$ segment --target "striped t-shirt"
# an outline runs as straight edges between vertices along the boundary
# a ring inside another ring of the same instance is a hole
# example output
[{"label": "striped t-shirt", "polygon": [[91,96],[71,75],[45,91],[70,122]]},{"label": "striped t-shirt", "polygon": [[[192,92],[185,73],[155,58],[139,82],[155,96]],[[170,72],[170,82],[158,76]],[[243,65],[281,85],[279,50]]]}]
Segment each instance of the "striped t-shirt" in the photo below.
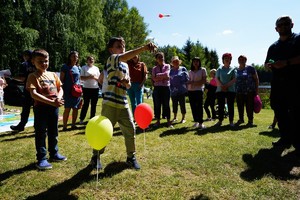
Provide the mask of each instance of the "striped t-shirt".
[{"label": "striped t-shirt", "polygon": [[129,71],[127,63],[119,61],[119,55],[117,54],[112,54],[107,60],[105,68],[106,68],[107,72],[107,80],[104,79],[104,81],[107,81],[107,86],[106,90],[104,94],[103,103],[103,105],[108,105],[117,108],[128,108],[129,106],[126,94],[126,87],[121,84],[120,82],[123,78],[128,77],[129,77]]}]

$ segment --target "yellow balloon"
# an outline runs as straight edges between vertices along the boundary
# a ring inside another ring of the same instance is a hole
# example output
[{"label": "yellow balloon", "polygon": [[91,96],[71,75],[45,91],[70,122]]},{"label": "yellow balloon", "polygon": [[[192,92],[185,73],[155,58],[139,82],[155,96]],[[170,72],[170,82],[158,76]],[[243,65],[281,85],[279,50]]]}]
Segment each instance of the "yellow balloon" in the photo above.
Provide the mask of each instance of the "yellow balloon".
[{"label": "yellow balloon", "polygon": [[103,116],[96,116],[89,120],[89,121],[86,126],[85,133],[89,145],[94,149],[99,150],[103,148],[108,144],[112,137],[113,133],[113,127],[109,119]]}]

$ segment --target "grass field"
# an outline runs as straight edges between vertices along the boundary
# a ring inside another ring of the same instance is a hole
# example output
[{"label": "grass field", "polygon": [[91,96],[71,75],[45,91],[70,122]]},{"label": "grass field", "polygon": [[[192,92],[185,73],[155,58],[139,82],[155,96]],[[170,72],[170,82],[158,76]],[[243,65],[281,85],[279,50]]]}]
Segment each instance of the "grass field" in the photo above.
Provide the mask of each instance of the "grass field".
[{"label": "grass field", "polygon": [[[273,111],[269,109],[263,109],[259,114],[255,114],[255,127],[241,126],[237,128],[231,128],[228,124],[228,119],[225,119],[222,127],[213,127],[214,122],[206,122],[207,129],[201,130],[192,127],[193,123],[189,104],[187,104],[187,124],[174,124],[174,129],[166,129],[166,120],[162,120],[162,127],[144,132],[138,128],[136,140],[137,146],[137,158],[142,168],[139,172],[128,168],[125,163],[126,157],[124,139],[118,127],[115,127],[114,135],[101,158],[104,169],[98,172],[88,165],[91,157],[91,148],[88,144],[85,135],[85,125],[78,125],[80,129],[59,133],[59,144],[60,152],[68,157],[67,162],[53,163],[53,169],[45,171],[36,170],[35,163],[34,128],[30,127],[19,133],[7,132],[0,133],[0,199],[87,199],[91,200],[98,199],[182,199],[257,199],[261,200],[280,199],[288,199],[295,200],[300,199],[300,162],[293,154],[293,148],[283,151],[272,148],[271,142],[278,140],[278,130],[269,130],[268,128],[273,118]],[[101,111],[101,99],[99,99],[97,114]],[[152,100],[148,99],[146,103],[152,104]],[[237,120],[237,110],[236,108],[235,123]],[[59,130],[63,129],[60,121]],[[62,115],[63,108],[59,111]]]}]

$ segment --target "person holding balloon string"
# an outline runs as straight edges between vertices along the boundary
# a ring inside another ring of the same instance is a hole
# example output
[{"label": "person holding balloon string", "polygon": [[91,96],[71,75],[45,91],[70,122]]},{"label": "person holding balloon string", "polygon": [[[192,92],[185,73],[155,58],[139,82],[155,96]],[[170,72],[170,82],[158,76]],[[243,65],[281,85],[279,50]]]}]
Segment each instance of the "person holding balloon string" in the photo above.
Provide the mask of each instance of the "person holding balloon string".
[{"label": "person holding balloon string", "polygon": [[[136,156],[135,136],[136,132],[135,125],[133,119],[133,115],[129,106],[127,98],[127,89],[131,87],[128,66],[126,62],[136,55],[146,51],[154,52],[157,47],[153,43],[149,43],[143,46],[137,48],[133,50],[125,51],[125,40],[121,37],[112,37],[107,44],[107,48],[111,55],[107,60],[105,67],[107,71],[107,85],[106,90],[103,97],[101,115],[109,119],[113,127],[118,121],[118,123],[125,139],[125,143],[127,155],[126,163],[131,167],[139,171],[140,167],[137,161]],[[100,161],[100,155],[104,153],[105,148],[104,146],[101,150],[93,149],[93,153],[90,164],[95,168],[102,169],[102,165]]]}]

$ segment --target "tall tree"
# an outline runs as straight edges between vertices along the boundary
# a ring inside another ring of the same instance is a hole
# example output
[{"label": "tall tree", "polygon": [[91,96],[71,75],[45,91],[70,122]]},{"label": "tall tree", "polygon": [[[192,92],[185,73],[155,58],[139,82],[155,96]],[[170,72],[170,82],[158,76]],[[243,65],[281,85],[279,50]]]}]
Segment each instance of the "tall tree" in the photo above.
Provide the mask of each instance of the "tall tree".
[{"label": "tall tree", "polygon": [[5,69],[10,68],[13,74],[18,73],[18,67],[21,61],[20,57],[20,53],[24,50],[32,48],[35,41],[38,37],[38,31],[29,27],[24,26],[24,22],[28,20],[23,14],[24,12],[28,12],[28,4],[26,4],[26,1],[0,1],[0,7],[1,5],[0,13],[0,17],[1,21],[0,26],[0,47],[1,45],[0,52],[0,69]]},{"label": "tall tree", "polygon": [[82,51],[81,55],[85,57],[89,54],[91,54],[97,58],[99,51],[105,50],[106,41],[105,40],[105,32],[106,28],[103,23],[104,23],[103,14],[104,5],[105,5],[103,0],[99,1],[100,0],[80,0],[79,9],[79,14],[77,18],[78,20],[78,33],[81,37],[79,38],[81,42],[81,51]]},{"label": "tall tree", "polygon": [[190,37],[186,42],[182,49],[183,53],[185,54],[185,58],[187,62],[190,62],[192,58],[191,52],[192,50],[192,46],[194,45],[192,41],[191,42]]}]

